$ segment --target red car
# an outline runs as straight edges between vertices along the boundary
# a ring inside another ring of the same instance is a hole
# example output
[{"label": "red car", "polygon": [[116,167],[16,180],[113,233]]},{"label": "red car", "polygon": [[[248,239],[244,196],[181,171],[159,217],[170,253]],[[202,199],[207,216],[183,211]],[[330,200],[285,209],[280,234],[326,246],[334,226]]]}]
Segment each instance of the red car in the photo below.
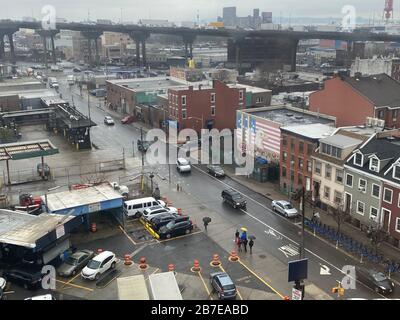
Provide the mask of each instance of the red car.
[{"label": "red car", "polygon": [[125,116],[122,120],[121,118],[121,123],[124,124],[129,124],[135,121],[135,117],[131,115],[127,115],[129,116]]}]

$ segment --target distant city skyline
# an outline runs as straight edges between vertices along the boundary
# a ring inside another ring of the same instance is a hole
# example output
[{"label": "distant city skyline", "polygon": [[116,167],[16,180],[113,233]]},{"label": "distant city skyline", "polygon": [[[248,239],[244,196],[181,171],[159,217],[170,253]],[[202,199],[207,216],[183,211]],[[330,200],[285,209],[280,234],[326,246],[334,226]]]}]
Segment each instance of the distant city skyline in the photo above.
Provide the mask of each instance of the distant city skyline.
[{"label": "distant city skyline", "polygon": [[[117,22],[121,20],[121,15],[123,21],[136,21],[140,19],[165,19],[176,22],[181,21],[196,21],[198,12],[201,21],[211,21],[216,20],[218,16],[222,16],[222,7],[237,6],[237,16],[245,16],[252,15],[254,7],[264,11],[272,11],[275,21],[280,17],[284,20],[301,17],[316,18],[334,18],[339,19],[341,15],[341,10],[344,5],[353,5],[356,9],[359,18],[370,19],[374,16],[376,21],[382,19],[384,0],[355,0],[351,1],[341,0],[333,1],[328,3],[323,0],[306,0],[302,2],[295,0],[282,0],[278,2],[268,2],[264,0],[256,0],[248,1],[244,5],[242,1],[234,0],[149,0],[144,6],[142,1],[136,0],[117,0],[109,1],[87,0],[78,1],[74,0],[68,2],[61,0],[36,0],[33,5],[31,0],[16,0],[8,5],[2,7],[0,14],[0,19],[19,19],[26,16],[32,16],[38,20],[41,16],[41,7],[50,4],[56,8],[58,17],[73,21],[107,19]],[[400,17],[400,1],[395,1],[394,18]],[[8,0],[0,0],[4,3]]]}]

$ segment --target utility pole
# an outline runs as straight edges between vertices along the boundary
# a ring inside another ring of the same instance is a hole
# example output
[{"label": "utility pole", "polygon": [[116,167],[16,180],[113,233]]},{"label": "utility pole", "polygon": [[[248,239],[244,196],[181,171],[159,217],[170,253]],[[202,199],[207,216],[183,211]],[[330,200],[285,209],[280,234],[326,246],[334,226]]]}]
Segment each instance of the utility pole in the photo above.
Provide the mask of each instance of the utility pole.
[{"label": "utility pole", "polygon": [[88,98],[88,111],[89,123],[91,123],[91,117],[90,102],[90,96],[89,91],[87,92]]},{"label": "utility pole", "polygon": [[[142,171],[143,173],[144,163],[144,153],[142,149]],[[141,126],[140,130],[141,138],[141,142],[143,145],[143,130]]]},{"label": "utility pole", "polygon": [[300,255],[303,260],[305,257],[305,217],[305,189],[303,185],[302,191],[301,206],[302,216],[301,214],[302,219],[302,223],[301,240],[301,250]]}]

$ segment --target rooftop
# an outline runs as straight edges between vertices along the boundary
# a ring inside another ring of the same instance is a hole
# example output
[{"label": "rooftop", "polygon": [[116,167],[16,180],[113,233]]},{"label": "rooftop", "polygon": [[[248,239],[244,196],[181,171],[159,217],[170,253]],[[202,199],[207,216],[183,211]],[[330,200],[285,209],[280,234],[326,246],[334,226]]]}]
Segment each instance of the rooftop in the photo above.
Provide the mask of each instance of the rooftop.
[{"label": "rooftop", "polygon": [[279,124],[283,127],[291,126],[296,125],[307,125],[316,123],[327,124],[335,124],[335,118],[327,115],[319,114],[305,110],[303,111],[297,108],[284,106],[274,106],[272,107],[265,107],[252,109],[242,110],[242,112],[258,117],[270,120]]},{"label": "rooftop", "polygon": [[241,84],[227,84],[228,87],[233,88],[242,89],[246,89],[246,92],[250,92],[255,94],[258,93],[268,93],[273,91],[268,89],[253,86]]},{"label": "rooftop", "polygon": [[108,80],[109,83],[117,85],[126,87],[136,92],[146,91],[163,90],[171,87],[178,86],[182,86],[184,83],[173,80],[167,77],[153,77],[151,78],[129,79]]},{"label": "rooftop", "polygon": [[396,107],[400,106],[400,83],[395,80],[389,76],[383,73],[381,74],[367,76],[355,77],[345,77],[344,80],[362,95],[371,101],[374,105],[378,107],[383,106]]},{"label": "rooftop", "polygon": [[73,208],[93,204],[97,204],[104,201],[110,200],[121,199],[122,195],[111,187],[109,184],[101,184],[101,185],[80,189],[55,193],[47,194],[47,206],[50,212],[55,212],[66,209]]},{"label": "rooftop", "polygon": [[0,161],[26,159],[34,157],[44,156],[51,155],[58,153],[58,149],[48,140],[41,140],[39,141],[32,141],[13,143],[4,144],[0,144]]},{"label": "rooftop", "polygon": [[2,92],[0,92],[0,96],[7,96],[18,95],[22,99],[29,99],[47,97],[56,97],[57,95],[56,91],[52,89],[35,89],[31,90],[22,89],[18,90],[9,90]]},{"label": "rooftop", "polygon": [[301,125],[297,125],[285,127],[282,127],[283,130],[286,131],[312,139],[320,139],[324,137],[329,136],[336,129],[333,127],[325,124],[317,123],[312,123],[314,124]]},{"label": "rooftop", "polygon": [[356,146],[362,143],[364,141],[357,139],[353,138],[340,134],[335,134],[335,135],[327,137],[324,138],[320,140],[320,143],[323,143],[331,145],[342,149],[347,148],[352,146]]},{"label": "rooftop", "polygon": [[35,248],[37,240],[38,240],[52,231],[58,226],[63,224],[75,218],[72,216],[49,214],[43,214],[36,216],[21,212],[8,210],[0,210],[0,242],[10,244],[31,248]]},{"label": "rooftop", "polygon": [[349,132],[354,133],[360,135],[369,137],[374,134],[377,133],[384,131],[386,130],[383,127],[373,126],[359,125],[361,126],[354,126],[342,127],[339,129]]}]

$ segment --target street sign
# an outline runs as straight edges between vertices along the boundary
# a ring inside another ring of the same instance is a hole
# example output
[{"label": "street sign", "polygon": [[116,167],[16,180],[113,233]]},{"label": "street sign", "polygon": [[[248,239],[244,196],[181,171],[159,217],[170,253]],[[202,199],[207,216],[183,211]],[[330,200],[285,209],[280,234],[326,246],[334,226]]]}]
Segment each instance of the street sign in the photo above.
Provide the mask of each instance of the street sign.
[{"label": "street sign", "polygon": [[301,281],[307,279],[308,273],[308,259],[300,259],[302,260],[291,261],[289,262],[288,267],[288,282],[294,282]]},{"label": "street sign", "polygon": [[302,291],[295,288],[292,288],[292,300],[302,300]]},{"label": "street sign", "polygon": [[320,269],[320,275],[331,275],[330,270],[330,268],[328,266],[320,264],[321,268]]}]

